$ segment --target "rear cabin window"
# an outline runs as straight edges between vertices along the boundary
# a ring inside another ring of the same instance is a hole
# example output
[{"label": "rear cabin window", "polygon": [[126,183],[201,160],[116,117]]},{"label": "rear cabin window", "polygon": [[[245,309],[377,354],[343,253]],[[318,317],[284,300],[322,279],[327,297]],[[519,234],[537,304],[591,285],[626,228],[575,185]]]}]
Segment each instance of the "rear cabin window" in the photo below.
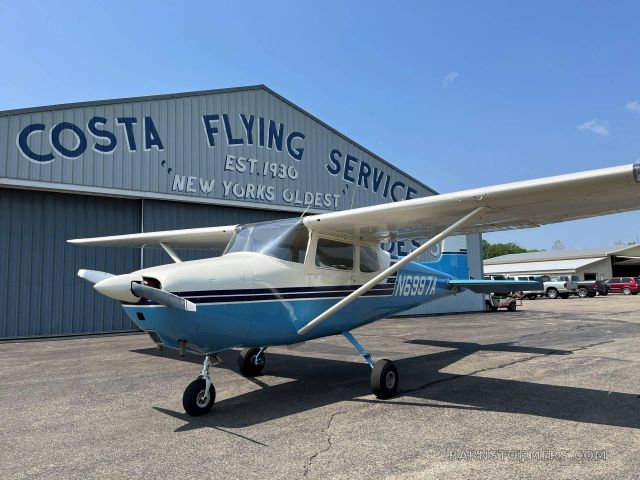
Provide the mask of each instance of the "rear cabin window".
[{"label": "rear cabin window", "polygon": [[322,268],[330,268],[340,270],[353,270],[354,260],[354,246],[348,243],[327,239],[319,238],[317,244],[317,248],[315,260],[315,265]]},{"label": "rear cabin window", "polygon": [[622,282],[620,283],[631,283],[633,280],[631,278],[625,277],[626,278],[622,278]]},{"label": "rear cabin window", "polygon": [[360,247],[360,271],[364,273],[370,273],[377,272],[380,268],[377,251],[370,247]]}]

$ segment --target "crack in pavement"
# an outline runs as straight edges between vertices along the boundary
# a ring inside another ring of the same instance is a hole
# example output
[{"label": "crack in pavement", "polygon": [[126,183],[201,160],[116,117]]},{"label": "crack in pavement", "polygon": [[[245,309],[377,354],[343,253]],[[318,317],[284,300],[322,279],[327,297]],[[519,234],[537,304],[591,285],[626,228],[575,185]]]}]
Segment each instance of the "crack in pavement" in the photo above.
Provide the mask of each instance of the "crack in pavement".
[{"label": "crack in pavement", "polygon": [[332,437],[329,431],[331,427],[333,421],[336,416],[347,412],[345,411],[339,411],[332,414],[329,419],[326,425],[322,430],[326,438],[325,439],[327,443],[326,447],[317,451],[308,458],[305,463],[304,467],[304,471],[302,477],[306,478],[309,472],[313,462],[319,455],[328,451],[332,448]]}]

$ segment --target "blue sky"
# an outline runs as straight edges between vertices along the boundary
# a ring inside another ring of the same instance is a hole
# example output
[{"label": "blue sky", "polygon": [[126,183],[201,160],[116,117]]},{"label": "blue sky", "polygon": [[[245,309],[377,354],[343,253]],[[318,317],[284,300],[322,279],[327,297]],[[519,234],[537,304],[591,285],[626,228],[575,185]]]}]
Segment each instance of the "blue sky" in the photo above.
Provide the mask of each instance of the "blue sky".
[{"label": "blue sky", "polygon": [[[41,2],[0,0],[0,110],[48,104],[257,84],[265,84],[440,192],[635,162],[640,156],[640,3],[631,1],[540,1],[527,3],[506,1],[408,2],[341,1],[305,2],[122,2]],[[489,241],[515,241],[528,248],[549,248],[556,239],[573,248],[608,245],[616,241],[634,241],[640,236],[640,213],[636,212],[533,229],[485,235]]]}]

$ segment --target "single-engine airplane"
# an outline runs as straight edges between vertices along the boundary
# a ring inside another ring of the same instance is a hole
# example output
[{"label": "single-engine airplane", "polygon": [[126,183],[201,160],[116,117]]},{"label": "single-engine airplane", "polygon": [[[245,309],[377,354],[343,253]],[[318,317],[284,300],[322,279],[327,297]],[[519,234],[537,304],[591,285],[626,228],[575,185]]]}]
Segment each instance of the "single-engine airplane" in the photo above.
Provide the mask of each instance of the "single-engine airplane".
[{"label": "single-engine airplane", "polygon": [[[389,398],[397,392],[399,373],[391,360],[374,360],[349,331],[364,325],[466,289],[481,293],[502,293],[539,288],[538,282],[468,279],[461,256],[444,251],[436,261],[418,264],[414,259],[452,235],[534,227],[546,224],[640,209],[640,162],[636,164],[513,183],[298,218],[253,224],[190,229],[71,240],[72,244],[94,246],[129,246],[160,245],[175,263],[148,268],[121,275],[81,269],[77,275],[95,284],[95,290],[121,302],[129,318],[159,345],[205,355],[201,373],[183,392],[183,407],[193,417],[210,412],[216,397],[209,369],[223,351],[242,347],[238,360],[240,374],[249,377],[259,375],[265,366],[267,347],[294,344],[339,333],[345,336],[371,367],[371,389],[378,398]],[[393,259],[379,244],[404,238],[429,239],[402,259]],[[174,248],[226,249],[221,256],[193,261],[181,261]]]}]

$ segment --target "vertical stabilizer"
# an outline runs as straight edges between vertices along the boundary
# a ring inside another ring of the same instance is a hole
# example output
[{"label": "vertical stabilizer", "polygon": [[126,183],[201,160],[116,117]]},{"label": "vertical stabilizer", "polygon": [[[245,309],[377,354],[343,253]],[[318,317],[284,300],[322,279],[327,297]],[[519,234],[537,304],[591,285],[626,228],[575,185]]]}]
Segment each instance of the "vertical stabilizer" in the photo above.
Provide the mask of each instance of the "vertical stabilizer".
[{"label": "vertical stabilizer", "polygon": [[469,278],[469,269],[467,252],[466,235],[449,237],[442,242],[440,255],[438,259],[430,262],[421,262],[421,264],[450,275],[456,278],[466,279]]}]

